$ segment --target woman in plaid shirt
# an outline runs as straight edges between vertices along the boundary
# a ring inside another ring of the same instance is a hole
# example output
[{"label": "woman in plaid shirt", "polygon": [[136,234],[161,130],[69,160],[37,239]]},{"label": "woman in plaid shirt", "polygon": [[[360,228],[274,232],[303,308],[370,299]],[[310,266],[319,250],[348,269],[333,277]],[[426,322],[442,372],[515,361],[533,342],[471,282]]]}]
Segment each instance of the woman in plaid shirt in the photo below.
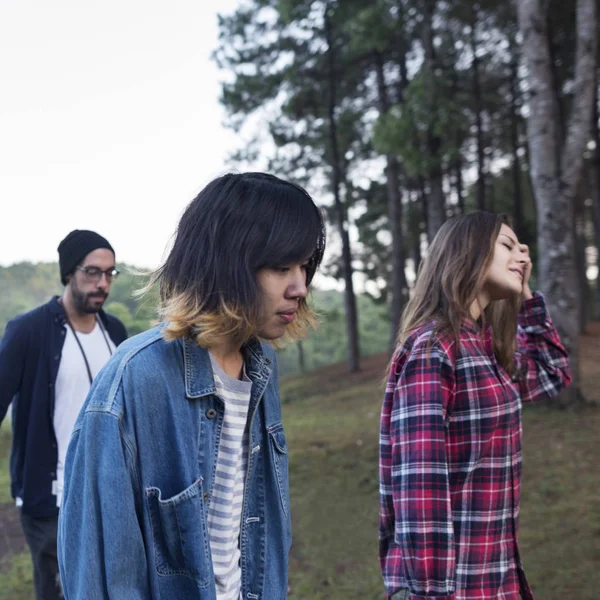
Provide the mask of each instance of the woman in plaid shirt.
[{"label": "woman in plaid shirt", "polygon": [[380,562],[388,597],[403,600],[533,600],[523,572],[517,537],[521,472],[521,402],[554,395],[570,382],[567,353],[549,316],[542,295],[530,291],[531,263],[527,246],[520,243],[504,217],[485,212],[477,212],[446,221],[432,243],[417,280],[413,296],[404,311],[397,350],[392,361],[382,409],[380,441],[380,517],[379,530]]}]

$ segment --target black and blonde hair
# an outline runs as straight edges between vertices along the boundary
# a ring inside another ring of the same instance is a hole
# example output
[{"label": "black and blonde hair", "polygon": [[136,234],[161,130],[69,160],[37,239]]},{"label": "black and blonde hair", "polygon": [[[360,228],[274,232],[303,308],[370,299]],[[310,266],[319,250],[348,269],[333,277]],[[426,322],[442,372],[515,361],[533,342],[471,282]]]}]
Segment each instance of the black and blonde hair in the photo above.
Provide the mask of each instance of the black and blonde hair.
[{"label": "black and blonde hair", "polygon": [[[264,268],[278,268],[300,263],[306,264],[306,285],[310,284],[323,256],[325,245],[325,226],[322,214],[306,191],[299,186],[265,173],[225,174],[209,183],[187,207],[179,223],[173,246],[164,264],[154,273],[145,289],[157,285],[159,292],[159,317],[164,322],[163,333],[168,340],[190,336],[202,347],[210,347],[226,337],[240,346],[259,335],[262,300],[262,292],[257,282],[257,272]],[[286,339],[300,339],[315,322],[315,317],[305,298],[301,298],[295,320],[287,328]]]}]

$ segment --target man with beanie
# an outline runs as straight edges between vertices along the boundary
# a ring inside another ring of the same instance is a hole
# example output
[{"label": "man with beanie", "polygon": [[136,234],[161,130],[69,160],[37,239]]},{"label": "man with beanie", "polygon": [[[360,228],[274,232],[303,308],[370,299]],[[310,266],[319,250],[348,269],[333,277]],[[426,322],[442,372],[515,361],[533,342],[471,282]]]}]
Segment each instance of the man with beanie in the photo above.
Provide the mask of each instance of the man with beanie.
[{"label": "man with beanie", "polygon": [[10,321],[0,342],[0,424],[12,402],[13,443],[10,462],[12,496],[20,509],[22,525],[32,555],[36,600],[54,600],[62,597],[58,570],[56,540],[59,507],[61,503],[66,452],[74,424],[94,378],[120,343],[126,339],[127,333],[122,323],[102,310],[114,278],[118,275],[113,248],[104,237],[90,230],[73,230],[58,245],[60,277],[65,287],[63,295],[54,297],[47,303]]}]

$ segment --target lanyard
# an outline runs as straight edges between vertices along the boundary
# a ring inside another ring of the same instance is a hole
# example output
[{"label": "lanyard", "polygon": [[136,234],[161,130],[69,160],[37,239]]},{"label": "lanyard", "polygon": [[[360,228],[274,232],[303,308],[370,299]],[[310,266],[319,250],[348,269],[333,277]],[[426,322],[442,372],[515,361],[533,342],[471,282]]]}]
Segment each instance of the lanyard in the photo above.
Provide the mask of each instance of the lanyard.
[{"label": "lanyard", "polygon": [[[93,380],[90,365],[83,347],[65,311],[66,322],[71,330],[79,347],[85,363],[90,384],[91,385]],[[101,331],[109,351],[109,355],[112,356],[112,350],[109,343],[103,326],[100,319],[96,316],[96,321]]]}]

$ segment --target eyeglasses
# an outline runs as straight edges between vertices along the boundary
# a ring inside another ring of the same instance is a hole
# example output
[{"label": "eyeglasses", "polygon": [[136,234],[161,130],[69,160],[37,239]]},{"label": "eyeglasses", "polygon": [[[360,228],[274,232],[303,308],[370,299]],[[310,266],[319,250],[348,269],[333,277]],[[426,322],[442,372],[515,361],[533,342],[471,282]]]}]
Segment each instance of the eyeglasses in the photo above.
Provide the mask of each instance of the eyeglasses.
[{"label": "eyeglasses", "polygon": [[100,281],[103,274],[106,278],[107,282],[110,282],[119,275],[120,271],[114,267],[106,270],[101,270],[100,268],[91,266],[77,266],[76,268],[82,271],[86,280],[90,282],[96,282]]}]

